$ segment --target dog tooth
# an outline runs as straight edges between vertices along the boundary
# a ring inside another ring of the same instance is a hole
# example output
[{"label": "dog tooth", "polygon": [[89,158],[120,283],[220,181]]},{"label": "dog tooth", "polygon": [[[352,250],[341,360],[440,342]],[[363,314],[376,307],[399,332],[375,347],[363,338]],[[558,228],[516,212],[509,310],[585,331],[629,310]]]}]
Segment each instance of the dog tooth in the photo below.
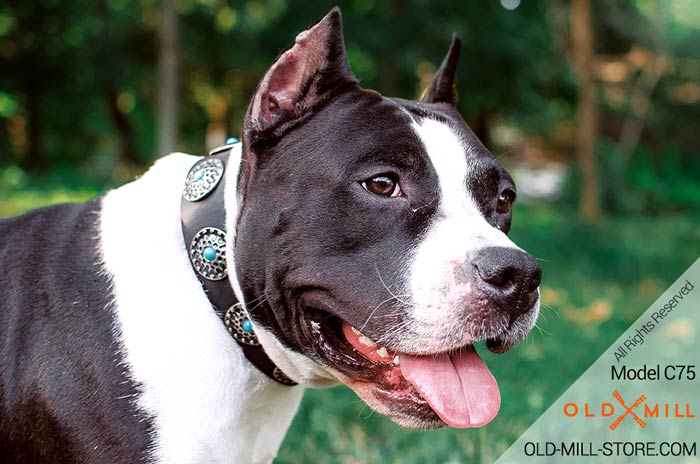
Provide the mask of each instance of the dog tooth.
[{"label": "dog tooth", "polygon": [[380,347],[377,351],[377,353],[380,357],[385,358],[389,358],[389,355],[387,349],[384,347]]},{"label": "dog tooth", "polygon": [[363,335],[359,337],[359,341],[364,345],[368,347],[373,347],[377,345],[376,343],[367,337]]},{"label": "dog tooth", "polygon": [[399,357],[400,356],[396,355],[393,360],[393,362],[395,365],[399,365]]}]

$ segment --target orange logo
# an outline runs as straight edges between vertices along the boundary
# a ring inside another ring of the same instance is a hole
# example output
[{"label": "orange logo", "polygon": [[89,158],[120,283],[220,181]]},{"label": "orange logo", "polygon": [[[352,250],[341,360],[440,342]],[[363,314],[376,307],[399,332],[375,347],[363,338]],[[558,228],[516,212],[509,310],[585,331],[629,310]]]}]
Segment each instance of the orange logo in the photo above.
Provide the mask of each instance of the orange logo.
[{"label": "orange logo", "polygon": [[646,423],[632,410],[634,409],[642,404],[648,398],[644,395],[641,395],[632,405],[631,407],[627,407],[622,397],[618,391],[614,389],[613,395],[623,407],[626,411],[616,419],[609,427],[611,430],[615,430],[618,426],[627,416],[631,414],[637,424],[643,429],[646,427]]},{"label": "orange logo", "polygon": [[695,419],[696,415],[692,412],[691,403],[649,403],[647,395],[641,395],[632,403],[628,405],[618,390],[614,390],[612,395],[617,402],[602,402],[598,405],[586,402],[582,403],[570,402],[566,403],[563,408],[564,415],[570,418],[581,416],[588,419],[598,417],[615,419],[608,427],[612,430],[616,430],[629,415],[641,429],[646,429],[648,420],[655,419]]}]

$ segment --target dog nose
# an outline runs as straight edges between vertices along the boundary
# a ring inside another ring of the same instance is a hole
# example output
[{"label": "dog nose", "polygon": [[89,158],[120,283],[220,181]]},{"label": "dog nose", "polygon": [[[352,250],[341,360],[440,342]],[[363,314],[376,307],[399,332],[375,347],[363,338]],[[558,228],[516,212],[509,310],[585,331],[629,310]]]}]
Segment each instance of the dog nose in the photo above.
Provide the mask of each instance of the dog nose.
[{"label": "dog nose", "polygon": [[485,247],[476,252],[472,258],[472,264],[476,269],[483,290],[487,291],[492,297],[509,309],[514,318],[530,309],[537,297],[537,289],[541,281],[542,272],[541,267],[537,260],[529,254],[518,249],[501,247]]}]

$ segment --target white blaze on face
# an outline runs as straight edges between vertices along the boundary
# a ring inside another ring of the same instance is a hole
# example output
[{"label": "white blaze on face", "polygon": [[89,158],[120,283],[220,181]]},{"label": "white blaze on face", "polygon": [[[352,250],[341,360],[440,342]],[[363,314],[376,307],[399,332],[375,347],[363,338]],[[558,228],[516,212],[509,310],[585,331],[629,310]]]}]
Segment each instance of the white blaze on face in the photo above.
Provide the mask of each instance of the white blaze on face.
[{"label": "white blaze on face", "polygon": [[409,271],[409,291],[414,305],[410,313],[412,320],[409,330],[420,337],[424,346],[420,350],[441,349],[456,342],[458,338],[465,342],[466,334],[455,333],[460,327],[458,316],[464,313],[465,305],[485,303],[473,301],[476,297],[468,281],[456,278],[455,273],[469,265],[467,261],[470,253],[480,248],[492,246],[518,248],[505,234],[487,222],[467,188],[467,180],[470,169],[468,158],[469,149],[449,125],[432,119],[423,119],[413,123],[414,129],[422,141],[438,178],[439,186],[439,208],[436,216],[415,252]]}]

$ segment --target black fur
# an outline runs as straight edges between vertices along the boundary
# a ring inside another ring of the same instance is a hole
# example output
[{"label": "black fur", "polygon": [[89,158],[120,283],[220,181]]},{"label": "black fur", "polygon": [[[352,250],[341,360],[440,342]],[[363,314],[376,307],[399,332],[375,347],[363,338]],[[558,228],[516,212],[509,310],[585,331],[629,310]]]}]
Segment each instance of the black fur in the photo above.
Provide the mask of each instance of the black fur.
[{"label": "black fur", "polygon": [[136,463],[145,461],[151,424],[133,405],[137,388],[125,374],[126,368],[119,364],[123,361],[113,334],[114,326],[110,280],[100,266],[98,225],[100,198],[81,205],[60,205],[34,211],[23,216],[0,221],[0,369],[0,463],[76,462],[105,463]]}]

